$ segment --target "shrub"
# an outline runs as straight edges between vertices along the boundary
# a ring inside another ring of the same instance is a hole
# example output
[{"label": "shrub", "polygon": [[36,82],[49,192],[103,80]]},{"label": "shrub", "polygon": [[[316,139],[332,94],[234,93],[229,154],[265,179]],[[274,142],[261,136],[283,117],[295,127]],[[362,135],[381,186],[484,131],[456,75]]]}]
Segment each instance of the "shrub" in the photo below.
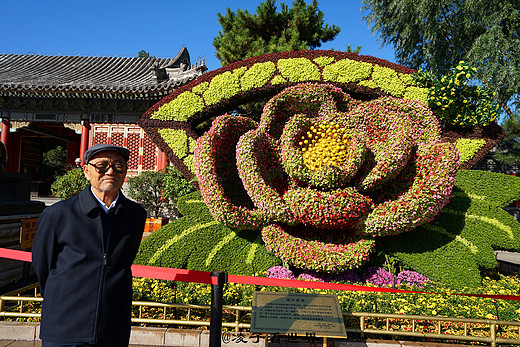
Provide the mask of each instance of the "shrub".
[{"label": "shrub", "polygon": [[403,234],[390,238],[381,238],[377,240],[378,249],[384,253],[395,256],[407,267],[423,274],[433,280],[454,288],[471,287],[475,288],[481,285],[481,269],[494,269],[497,265],[494,250],[499,249],[520,252],[520,224],[508,213],[501,209],[517,199],[520,189],[520,178],[508,175],[472,170],[460,170],[455,179],[455,185],[451,200],[434,220],[417,228],[412,232]]},{"label": "shrub", "polygon": [[51,189],[53,196],[62,199],[66,199],[76,195],[80,193],[89,183],[89,182],[85,177],[82,169],[79,168],[75,168],[68,171],[62,176],[58,176],[56,180],[51,184]]},{"label": "shrub", "polygon": [[476,70],[476,68],[469,65],[462,61],[447,74],[440,78],[435,78],[432,74],[423,73],[416,77],[417,81],[430,86],[428,105],[444,124],[448,126],[458,126],[462,127],[475,126],[485,126],[496,120],[499,105],[493,100],[494,95],[489,89],[470,84]]},{"label": "shrub", "polygon": [[166,168],[165,170],[157,171],[146,171],[137,176],[128,178],[128,196],[135,200],[144,206],[150,216],[157,217],[163,214],[176,214],[174,210],[179,197],[196,190],[175,168]]},{"label": "shrub", "polygon": [[60,174],[64,173],[66,169],[66,163],[67,151],[61,146],[57,146],[57,147],[48,151],[43,154],[43,169],[47,175],[52,176],[56,171]]}]

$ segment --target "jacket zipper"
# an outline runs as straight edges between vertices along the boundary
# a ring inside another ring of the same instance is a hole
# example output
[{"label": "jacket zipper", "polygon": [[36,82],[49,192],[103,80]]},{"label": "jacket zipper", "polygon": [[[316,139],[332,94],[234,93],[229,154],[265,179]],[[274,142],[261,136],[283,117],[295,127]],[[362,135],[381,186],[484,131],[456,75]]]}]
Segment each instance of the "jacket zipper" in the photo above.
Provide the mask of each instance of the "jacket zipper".
[{"label": "jacket zipper", "polygon": [[[108,259],[107,254],[110,241],[111,227],[112,223],[111,223],[106,245],[105,247],[104,240],[103,220],[101,220],[101,244],[103,256],[103,265],[101,270],[99,290],[98,293],[98,300],[96,312],[96,317],[94,335],[94,343],[97,343],[98,337],[98,332],[100,317],[100,312],[102,301],[102,295],[104,286],[105,278],[106,268],[108,264]],[[104,211],[99,212],[104,214]]]}]

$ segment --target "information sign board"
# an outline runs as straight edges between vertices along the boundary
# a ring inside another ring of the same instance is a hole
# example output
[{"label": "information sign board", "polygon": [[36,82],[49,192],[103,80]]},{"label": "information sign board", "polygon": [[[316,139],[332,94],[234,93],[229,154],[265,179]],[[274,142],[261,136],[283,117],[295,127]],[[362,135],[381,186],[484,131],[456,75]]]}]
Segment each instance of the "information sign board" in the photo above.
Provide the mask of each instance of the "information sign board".
[{"label": "information sign board", "polygon": [[253,301],[250,332],[260,333],[295,334],[307,335],[314,334],[318,336],[339,337],[347,337],[342,315],[337,296],[328,294],[285,293],[281,292],[253,292]]},{"label": "information sign board", "polygon": [[30,219],[25,219],[21,221],[21,222],[20,245],[21,243],[20,249],[24,250],[32,247],[33,241],[36,233],[37,225],[38,218],[28,218]]}]

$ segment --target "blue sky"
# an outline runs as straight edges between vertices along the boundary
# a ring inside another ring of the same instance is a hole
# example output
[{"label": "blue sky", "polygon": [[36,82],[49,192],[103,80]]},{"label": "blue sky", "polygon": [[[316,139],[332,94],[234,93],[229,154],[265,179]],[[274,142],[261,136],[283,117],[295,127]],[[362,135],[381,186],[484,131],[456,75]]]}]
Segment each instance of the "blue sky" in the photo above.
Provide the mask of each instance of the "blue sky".
[{"label": "blue sky", "polygon": [[[71,0],[7,0],[1,2],[0,8],[2,15],[2,37],[0,41],[0,53],[15,54],[33,54],[130,57],[137,55],[140,50],[144,50],[157,57],[174,57],[183,46],[187,47],[193,62],[204,58],[209,69],[213,70],[221,67],[220,63],[215,57],[215,50],[212,44],[221,27],[218,22],[217,12],[225,13],[227,8],[247,10],[252,14],[263,0],[243,0],[221,1],[215,0],[177,1],[150,0],[146,1],[124,0],[91,0],[87,1]],[[340,26],[341,31],[334,41],[323,44],[321,48],[328,49],[345,50],[349,44],[355,49],[358,45],[362,46],[361,54],[371,55],[395,62],[393,47],[387,46],[380,50],[380,43],[375,35],[372,35],[368,24],[362,21],[361,2],[348,0],[320,0],[319,9],[325,13],[324,19],[326,23]],[[285,3],[292,4],[292,0],[286,0]],[[278,5],[283,1],[277,0]]]}]

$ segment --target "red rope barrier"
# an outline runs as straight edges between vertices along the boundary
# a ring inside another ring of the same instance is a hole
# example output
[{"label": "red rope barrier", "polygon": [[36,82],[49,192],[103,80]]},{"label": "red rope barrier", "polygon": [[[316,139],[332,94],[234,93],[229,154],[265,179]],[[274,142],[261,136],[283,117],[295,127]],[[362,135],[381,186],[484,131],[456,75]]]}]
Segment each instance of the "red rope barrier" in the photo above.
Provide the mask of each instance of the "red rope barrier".
[{"label": "red rope barrier", "polygon": [[4,258],[22,261],[28,262],[32,262],[32,253],[23,251],[8,249],[4,248],[0,248],[0,258]]},{"label": "red rope barrier", "polygon": [[[375,287],[368,287],[357,285],[306,281],[245,276],[237,275],[228,275],[228,282],[254,285],[273,286],[296,288],[302,288],[332,290],[397,293],[412,294],[424,294],[453,295],[517,301],[520,301],[520,296],[514,295],[469,294],[459,293],[443,293],[405,290]],[[218,285],[218,277],[212,277],[210,272],[149,266],[141,265],[132,265],[132,272],[133,276],[164,280],[200,283]],[[28,262],[32,262],[32,253],[23,251],[0,248],[0,258],[4,258]]]}]

